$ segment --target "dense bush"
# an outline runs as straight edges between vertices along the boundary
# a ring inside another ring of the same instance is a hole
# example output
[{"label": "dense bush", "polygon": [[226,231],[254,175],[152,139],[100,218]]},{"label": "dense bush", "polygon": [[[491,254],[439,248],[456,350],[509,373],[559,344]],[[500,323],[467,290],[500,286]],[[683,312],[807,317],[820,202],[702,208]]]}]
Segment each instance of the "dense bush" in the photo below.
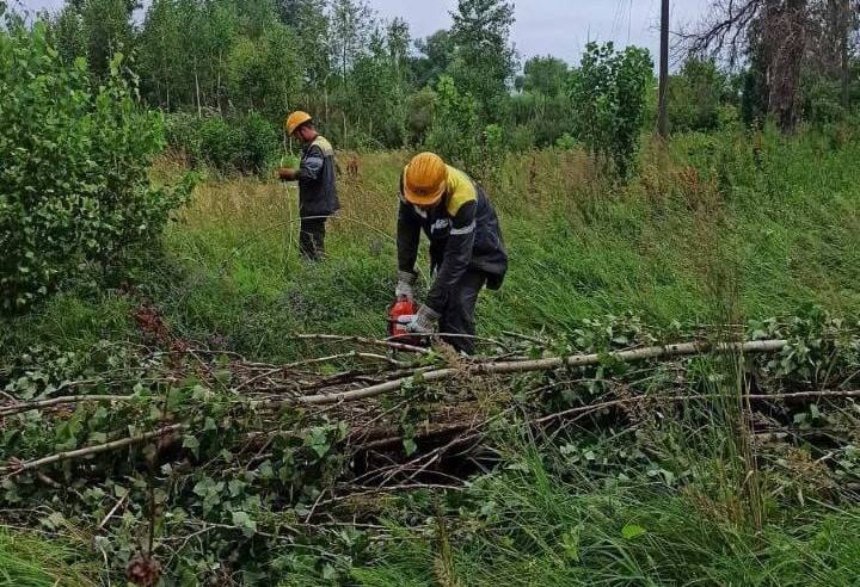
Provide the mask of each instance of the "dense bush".
[{"label": "dense bush", "polygon": [[572,100],[579,107],[579,115],[576,119],[577,134],[589,150],[607,167],[612,168],[619,177],[626,178],[633,168],[645,114],[647,88],[652,78],[653,63],[647,50],[630,46],[622,52],[616,52],[612,43],[601,45],[589,43],[582,58],[581,67],[573,77],[571,87]]},{"label": "dense bush", "polygon": [[479,166],[480,160],[480,149],[479,140],[481,136],[477,102],[471,94],[460,92],[451,76],[442,76],[437,84],[435,105],[432,123],[425,142],[426,148],[439,154],[448,161],[471,169]]},{"label": "dense bush", "polygon": [[718,129],[721,121],[721,106],[723,97],[727,93],[728,85],[725,74],[720,71],[714,60],[705,60],[690,58],[684,64],[678,76],[673,77],[669,86],[669,119],[673,132],[694,131],[708,131]]},{"label": "dense bush", "polygon": [[279,134],[274,124],[258,113],[253,111],[244,115],[228,118],[213,114],[202,117],[180,112],[168,115],[167,130],[168,144],[175,150],[188,158],[193,165],[203,163],[211,166],[222,173],[241,173],[246,174],[263,172],[276,157],[279,147]]},{"label": "dense bush", "polygon": [[576,109],[568,94],[549,95],[528,92],[511,98],[512,123],[516,125],[527,126],[530,130],[533,145],[541,148],[551,146],[560,138],[566,134],[571,134],[575,132]]},{"label": "dense bush", "polygon": [[12,23],[0,36],[0,141],[0,245],[4,251],[0,263],[0,306],[4,312],[24,310],[56,288],[60,280],[80,274],[87,265],[116,268],[119,256],[135,245],[150,244],[158,238],[171,210],[180,204],[184,190],[153,189],[146,176],[152,157],[163,149],[162,116],[141,110],[133,98],[134,90],[121,76],[122,55],[117,53],[111,61],[109,75],[98,89],[92,89],[85,61],[80,58],[68,67],[50,44],[41,23],[31,29]]}]

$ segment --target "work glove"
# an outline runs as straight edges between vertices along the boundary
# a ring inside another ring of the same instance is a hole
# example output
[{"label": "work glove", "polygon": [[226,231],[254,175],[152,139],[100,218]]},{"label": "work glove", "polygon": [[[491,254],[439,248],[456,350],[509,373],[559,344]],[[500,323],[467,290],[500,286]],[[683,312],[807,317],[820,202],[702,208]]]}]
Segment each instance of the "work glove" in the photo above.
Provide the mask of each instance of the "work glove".
[{"label": "work glove", "polygon": [[416,279],[416,275],[410,272],[404,271],[399,271],[397,275],[398,280],[395,291],[395,298],[399,300],[404,297],[410,301],[414,300],[414,292],[413,285]]},{"label": "work glove", "polygon": [[422,305],[416,315],[409,317],[403,317],[409,319],[404,325],[408,332],[416,334],[432,334],[436,329],[440,315],[426,305]]},{"label": "work glove", "polygon": [[285,168],[280,168],[278,171],[278,176],[281,181],[292,181],[296,180],[297,176],[297,172],[295,169]]}]

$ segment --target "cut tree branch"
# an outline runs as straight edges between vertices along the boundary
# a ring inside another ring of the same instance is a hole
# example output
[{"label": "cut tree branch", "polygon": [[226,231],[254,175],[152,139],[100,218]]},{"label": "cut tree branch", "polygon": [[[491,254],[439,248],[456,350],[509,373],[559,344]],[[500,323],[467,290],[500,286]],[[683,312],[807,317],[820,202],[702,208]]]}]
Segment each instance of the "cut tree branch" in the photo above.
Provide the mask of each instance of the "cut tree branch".
[{"label": "cut tree branch", "polygon": [[0,417],[8,416],[32,410],[41,409],[66,404],[89,402],[100,402],[127,401],[141,396],[127,395],[80,395],[78,396],[64,396],[43,400],[15,404],[0,408]]},{"label": "cut tree branch", "polygon": [[13,475],[63,461],[73,460],[138,444],[173,433],[184,431],[189,427],[184,424],[174,424],[149,432],[109,442],[60,453],[46,457],[23,462],[13,459],[8,466],[1,469],[7,473]]},{"label": "cut tree branch", "polygon": [[[478,375],[523,373],[595,365],[606,359],[628,362],[692,355],[710,352],[725,354],[736,352],[743,353],[759,353],[778,352],[787,346],[788,342],[784,340],[742,342],[714,344],[699,342],[650,347],[604,354],[592,354],[545,358],[536,360],[489,363],[470,365],[463,368],[449,368],[430,371],[421,375],[421,381],[429,383],[447,380],[459,375]],[[415,380],[413,376],[399,379],[359,389],[331,394],[318,394],[297,398],[297,402],[312,405],[320,405],[361,400],[399,390],[405,385]]]}]

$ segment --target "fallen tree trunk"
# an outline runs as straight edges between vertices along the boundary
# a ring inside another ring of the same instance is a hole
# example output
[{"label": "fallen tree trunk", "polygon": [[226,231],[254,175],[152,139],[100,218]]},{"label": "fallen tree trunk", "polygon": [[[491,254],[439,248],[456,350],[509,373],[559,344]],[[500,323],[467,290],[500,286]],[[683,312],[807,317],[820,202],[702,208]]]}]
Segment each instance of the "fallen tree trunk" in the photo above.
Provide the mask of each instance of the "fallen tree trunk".
[{"label": "fallen tree trunk", "polygon": [[[566,357],[552,357],[534,360],[487,363],[468,365],[461,369],[455,368],[446,368],[428,372],[421,375],[421,381],[430,383],[447,380],[459,375],[473,375],[505,374],[544,371],[568,367],[577,367],[595,365],[606,359],[628,362],[703,354],[709,352],[720,354],[741,353],[763,353],[780,351],[788,345],[787,340],[766,340],[760,341],[713,344],[702,342],[686,343],[652,347],[602,354],[589,354]],[[331,394],[319,394],[296,398],[296,402],[311,405],[321,405],[360,400],[399,390],[406,384],[415,380],[414,376],[410,376],[359,389]]]}]

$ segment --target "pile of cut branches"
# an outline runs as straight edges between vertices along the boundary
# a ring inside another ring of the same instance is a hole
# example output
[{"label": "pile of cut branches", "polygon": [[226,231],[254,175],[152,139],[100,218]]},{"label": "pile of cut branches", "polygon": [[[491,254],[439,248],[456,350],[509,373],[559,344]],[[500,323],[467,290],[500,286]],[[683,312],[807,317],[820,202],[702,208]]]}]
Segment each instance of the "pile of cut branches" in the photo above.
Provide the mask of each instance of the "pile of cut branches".
[{"label": "pile of cut branches", "polygon": [[316,352],[308,359],[281,364],[254,362],[232,352],[174,343],[154,348],[104,343],[85,357],[41,349],[3,370],[4,399],[1,403],[4,523],[59,531],[68,525],[85,529],[112,568],[125,568],[132,580],[169,567],[172,576],[213,575],[212,560],[221,572],[252,572],[251,553],[284,547],[313,552],[315,533],[344,522],[374,525],[376,504],[369,496],[427,489],[460,489],[472,474],[492,471],[505,435],[521,429],[548,439],[562,431],[632,426],[658,427],[675,417],[696,418],[692,406],[735,412],[743,423],[741,432],[760,439],[772,435],[797,446],[828,435],[820,452],[847,492],[860,476],[860,458],[849,457],[857,440],[840,431],[856,429],[860,414],[851,399],[860,395],[860,339],[857,328],[821,316],[760,323],[728,340],[709,340],[698,332],[684,340],[676,333],[651,334],[632,316],[589,322],[560,340],[510,334],[498,340],[481,340],[487,351],[476,358],[462,358],[440,342],[427,349],[393,341],[331,335],[296,335],[296,343]]}]

